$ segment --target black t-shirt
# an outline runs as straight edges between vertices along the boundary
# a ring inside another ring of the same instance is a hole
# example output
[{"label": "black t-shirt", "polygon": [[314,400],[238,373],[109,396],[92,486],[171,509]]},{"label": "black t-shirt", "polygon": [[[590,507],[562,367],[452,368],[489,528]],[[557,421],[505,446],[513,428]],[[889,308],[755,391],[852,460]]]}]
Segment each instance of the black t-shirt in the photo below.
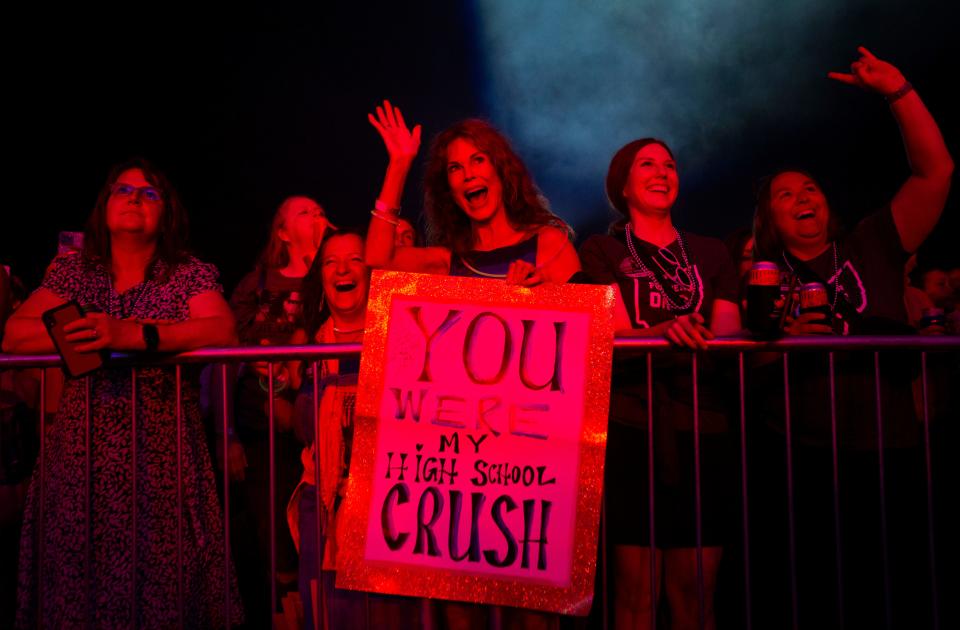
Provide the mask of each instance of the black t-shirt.
[{"label": "black t-shirt", "polygon": [[[685,232],[681,232],[683,245],[676,239],[668,245],[669,254],[665,254],[655,245],[633,237],[633,244],[640,259],[639,265],[627,247],[625,230],[613,235],[594,235],[585,240],[579,252],[583,271],[594,283],[618,285],[634,328],[652,327],[677,315],[700,312],[709,325],[714,300],[721,299],[736,303],[738,289],[735,268],[722,241]],[[691,354],[674,353],[667,355],[657,355],[653,363],[655,414],[674,429],[692,430],[692,401]],[[611,392],[611,420],[645,427],[647,415],[647,380],[645,359],[619,360],[614,365]],[[711,359],[704,357],[700,364],[699,398],[701,427],[704,432],[726,431],[728,403],[718,382],[719,375]],[[658,274],[651,280],[650,273]]]},{"label": "black t-shirt", "polygon": [[[278,270],[257,268],[242,279],[232,294],[230,303],[237,320],[238,335],[242,345],[280,345],[289,343],[292,334],[301,324],[302,307],[301,303],[302,279],[284,276]],[[236,411],[237,425],[242,429],[265,431],[269,425],[268,404],[268,382],[254,371],[242,366],[238,378],[236,400]],[[289,403],[293,401],[295,394],[279,377],[275,383],[275,394]]]},{"label": "black t-shirt", "polygon": [[[831,305],[836,290],[839,310],[849,312],[842,327],[843,334],[906,334],[910,332],[904,302],[904,265],[909,255],[904,251],[888,206],[862,220],[848,235],[836,240],[836,262],[833,247],[806,263],[807,270],[797,269],[801,276],[812,270],[826,286]],[[874,352],[835,352],[837,431],[839,446],[856,449],[877,448],[876,387]],[[827,448],[831,443],[829,357],[823,353],[791,353],[789,363],[792,433],[798,442]],[[911,386],[919,365],[916,353],[890,351],[880,353],[881,416],[883,420],[884,444],[890,448],[916,445],[919,437]],[[784,426],[784,403],[783,364],[779,361],[755,371],[755,381],[752,385],[762,418],[780,432]],[[788,290],[789,264],[796,266],[796,261],[787,258],[778,262],[787,272],[782,283],[782,293]]]},{"label": "black t-shirt", "polygon": [[299,277],[292,278],[283,275],[276,269],[262,270],[258,268],[245,276],[237,286],[231,297],[230,303],[236,317],[240,342],[244,345],[259,345],[266,341],[272,344],[287,344],[293,332],[300,324],[301,310],[301,287],[303,278]]},{"label": "black t-shirt", "polygon": [[834,290],[838,293],[837,302],[841,304],[838,310],[850,313],[842,334],[906,333],[908,321],[904,301],[904,266],[909,256],[903,249],[890,207],[886,207],[860,221],[850,234],[837,240],[834,247],[830,247],[814,259],[801,264],[786,255],[782,261],[775,261],[783,268],[782,293],[788,291],[789,267],[797,268],[802,278],[809,271],[816,275],[813,280],[826,284],[830,303],[834,303]]},{"label": "black t-shirt", "polygon": [[[659,253],[660,247],[633,237],[635,250],[641,258],[641,263],[658,276],[655,283],[631,255],[626,244],[626,231],[618,231],[616,235],[597,235],[589,237],[581,246],[580,255],[583,270],[595,283],[618,284],[634,328],[647,328],[671,319],[677,315],[699,311],[709,323],[714,298],[737,303],[738,288],[735,267],[722,241],[682,231],[683,248],[677,239],[665,248],[673,257],[665,257]],[[670,300],[676,305],[690,304],[687,308],[671,309]],[[684,269],[684,249],[690,268]],[[688,277],[695,286],[689,287]],[[674,260],[679,264],[675,269]]]}]

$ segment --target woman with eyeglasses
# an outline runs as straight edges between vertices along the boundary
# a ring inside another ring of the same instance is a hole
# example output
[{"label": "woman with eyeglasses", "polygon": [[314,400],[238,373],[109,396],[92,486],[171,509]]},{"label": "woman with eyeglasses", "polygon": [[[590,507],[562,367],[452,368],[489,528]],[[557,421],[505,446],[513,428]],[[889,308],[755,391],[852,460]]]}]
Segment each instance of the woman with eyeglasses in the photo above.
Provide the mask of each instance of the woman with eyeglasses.
[{"label": "woman with eyeglasses", "polygon": [[[241,590],[248,605],[247,612],[251,625],[269,625],[273,612],[262,594],[270,591],[270,521],[265,506],[269,504],[270,491],[269,482],[269,369],[266,361],[240,364],[236,383],[234,427],[228,438],[228,468],[236,486],[231,510],[238,523],[233,541],[245,552],[236,556]],[[238,336],[242,345],[283,345],[289,343],[292,334],[301,325],[303,281],[324,236],[331,227],[322,206],[307,196],[291,196],[284,200],[274,214],[268,242],[254,269],[241,280],[232,294],[230,303],[237,320]],[[276,487],[274,510],[282,515],[287,499],[297,485],[300,441],[294,433],[293,408],[296,391],[290,384],[291,377],[285,363],[275,363],[273,372],[275,429]],[[277,575],[281,592],[294,588],[297,572],[297,554],[286,532],[276,531]]]},{"label": "woman with eyeglasses", "polygon": [[[221,512],[200,416],[198,389],[191,369],[184,369],[182,396],[182,431],[178,431],[177,382],[172,368],[105,368],[85,378],[67,380],[56,421],[46,428],[46,467],[43,472],[44,504],[40,505],[39,468],[30,487],[21,541],[19,608],[16,627],[121,627],[170,628],[182,621],[185,627],[200,628],[224,626],[224,587],[230,570],[224,554]],[[186,211],[165,175],[144,160],[133,160],[112,169],[88,221],[82,254],[56,258],[40,286],[8,321],[2,349],[10,353],[49,353],[55,350],[40,318],[43,312],[71,300],[85,306],[86,316],[65,326],[68,341],[79,352],[179,352],[211,345],[235,344],[234,319],[218,285],[216,268],[187,254]],[[232,623],[242,622],[244,612],[232,579]],[[182,494],[182,545],[177,545],[178,497]],[[183,617],[178,609],[178,573],[183,575]],[[86,400],[89,394],[91,429],[88,453]]]},{"label": "woman with eyeglasses", "polygon": [[[662,590],[666,591],[673,628],[699,628],[698,572],[704,582],[706,628],[713,628],[713,594],[722,551],[725,503],[727,408],[716,387],[710,387],[702,373],[711,366],[700,358],[699,435],[694,435],[690,355],[676,353],[653,360],[653,437],[654,529],[651,533],[649,505],[648,416],[646,360],[618,361],[614,366],[607,448],[606,497],[608,535],[612,543],[614,624],[619,628],[650,628],[651,613]],[[732,334],[740,329],[735,268],[722,242],[677,229],[671,215],[679,188],[678,168],[671,149],[659,139],[643,138],[626,144],[613,156],[606,179],[606,193],[612,207],[624,217],[612,226],[610,234],[589,237],[579,252],[585,274],[596,282],[614,285],[617,295],[617,329],[641,336],[664,336],[679,349],[703,350],[714,336]],[[700,437],[702,499],[702,570],[697,571],[694,438]],[[651,552],[656,566],[656,584],[650,582]]]}]

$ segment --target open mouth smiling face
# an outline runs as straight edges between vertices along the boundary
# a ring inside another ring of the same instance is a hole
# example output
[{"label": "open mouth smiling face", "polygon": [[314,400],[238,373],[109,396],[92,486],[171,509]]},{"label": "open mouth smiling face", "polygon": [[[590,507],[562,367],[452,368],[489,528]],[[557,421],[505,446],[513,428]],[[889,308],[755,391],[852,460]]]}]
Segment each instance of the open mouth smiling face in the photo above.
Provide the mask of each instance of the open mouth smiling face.
[{"label": "open mouth smiling face", "polygon": [[488,192],[488,188],[485,186],[480,186],[465,191],[464,195],[467,205],[475,208],[484,206],[487,200]]},{"label": "open mouth smiling face", "polygon": [[365,307],[369,283],[368,276],[368,269],[363,256],[363,240],[356,234],[346,234],[331,237],[324,245],[321,251],[323,288],[331,311],[340,314],[349,314]]},{"label": "open mouth smiling face", "polygon": [[489,156],[469,140],[457,137],[447,148],[447,178],[451,193],[455,202],[472,221],[486,222],[502,209],[502,183],[495,167]]},{"label": "open mouth smiling face", "polygon": [[635,156],[623,193],[630,207],[640,211],[658,213],[669,212],[676,200],[679,184],[676,162],[668,151],[659,143],[651,143],[641,148]]},{"label": "open mouth smiling face", "polygon": [[785,172],[776,176],[771,183],[770,205],[775,225],[785,242],[793,240],[827,240],[826,229],[829,215],[825,197],[816,182],[804,173],[794,172]]}]

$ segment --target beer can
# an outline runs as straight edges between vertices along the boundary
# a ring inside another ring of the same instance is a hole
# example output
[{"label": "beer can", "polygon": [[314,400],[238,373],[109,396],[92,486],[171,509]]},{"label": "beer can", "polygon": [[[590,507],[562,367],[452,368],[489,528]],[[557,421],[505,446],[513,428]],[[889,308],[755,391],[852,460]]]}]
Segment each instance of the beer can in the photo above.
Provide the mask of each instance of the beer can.
[{"label": "beer can", "polygon": [[752,286],[775,286],[779,288],[780,278],[780,274],[779,269],[775,263],[763,261],[753,263],[749,273],[748,284]]},{"label": "beer can", "polygon": [[770,338],[779,334],[779,326],[782,308],[780,277],[780,270],[774,262],[758,261],[753,264],[748,275],[746,322],[747,328],[756,336],[762,338]]},{"label": "beer can", "polygon": [[811,312],[822,312],[829,315],[830,308],[828,302],[828,297],[826,288],[822,283],[816,282],[812,282],[801,285],[800,292],[800,313]]}]

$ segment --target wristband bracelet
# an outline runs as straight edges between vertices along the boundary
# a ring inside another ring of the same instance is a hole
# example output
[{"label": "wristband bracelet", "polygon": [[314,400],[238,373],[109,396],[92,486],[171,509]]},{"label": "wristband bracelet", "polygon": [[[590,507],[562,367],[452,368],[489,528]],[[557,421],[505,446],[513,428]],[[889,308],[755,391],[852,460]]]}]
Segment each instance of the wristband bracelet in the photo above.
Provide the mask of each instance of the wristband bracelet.
[{"label": "wristband bracelet", "polygon": [[378,198],[375,201],[374,206],[375,210],[386,213],[396,215],[400,213],[401,207],[391,207],[389,206]]},{"label": "wristband bracelet", "polygon": [[377,210],[372,210],[371,213],[374,217],[391,224],[396,227],[399,226],[399,220],[390,217],[389,215]]},{"label": "wristband bracelet", "polygon": [[904,96],[909,93],[914,89],[909,81],[905,81],[903,85],[898,89],[894,92],[890,94],[885,97],[889,105],[891,105]]}]

